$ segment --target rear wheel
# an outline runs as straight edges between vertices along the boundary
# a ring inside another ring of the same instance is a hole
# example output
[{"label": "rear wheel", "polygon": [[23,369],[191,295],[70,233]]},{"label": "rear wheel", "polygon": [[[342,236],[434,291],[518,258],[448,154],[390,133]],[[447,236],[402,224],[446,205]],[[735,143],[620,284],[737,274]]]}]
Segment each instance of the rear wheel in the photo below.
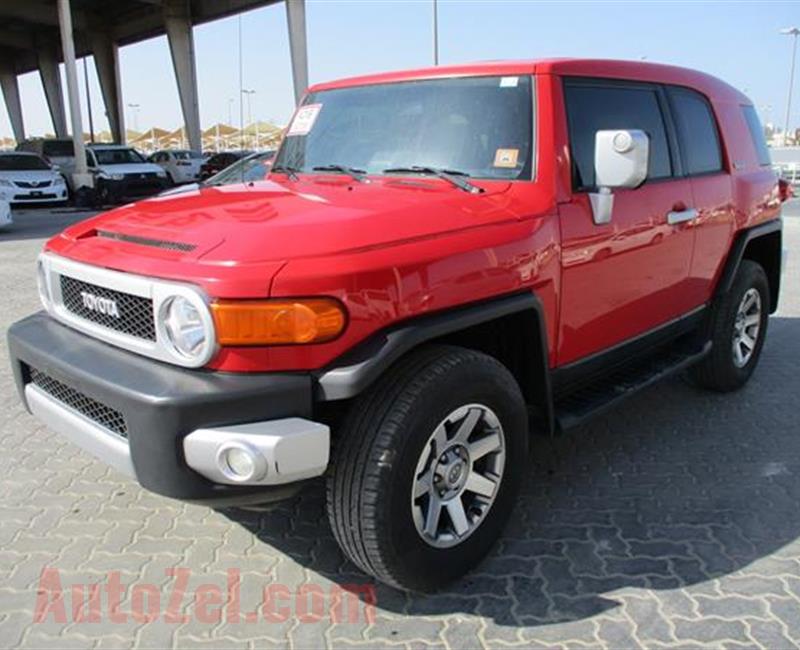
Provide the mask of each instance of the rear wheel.
[{"label": "rear wheel", "polygon": [[723,392],[738,389],[746,383],[757,365],[766,335],[770,300],[768,280],[762,266],[750,260],[742,260],[730,292],[716,306],[712,316],[711,329],[712,350],[706,358],[693,368],[693,375],[697,383],[706,388]]},{"label": "rear wheel", "polygon": [[328,483],[328,514],[335,536],[347,556],[364,571],[398,588],[430,591],[465,573],[489,551],[511,513],[527,454],[527,416],[521,392],[511,373],[495,359],[475,351],[448,347],[434,347],[420,351],[399,364],[378,383],[373,390],[354,405],[341,430]]}]

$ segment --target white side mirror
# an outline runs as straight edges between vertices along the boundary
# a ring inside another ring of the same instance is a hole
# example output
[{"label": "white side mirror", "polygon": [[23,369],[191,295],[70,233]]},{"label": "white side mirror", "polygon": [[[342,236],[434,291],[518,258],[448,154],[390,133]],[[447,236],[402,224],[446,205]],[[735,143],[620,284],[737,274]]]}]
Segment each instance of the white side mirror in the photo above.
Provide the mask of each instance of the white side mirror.
[{"label": "white side mirror", "polygon": [[649,138],[642,130],[603,130],[596,132],[595,143],[595,183],[599,192],[590,194],[595,224],[605,224],[610,222],[613,209],[613,197],[612,190],[616,188],[636,188],[646,180],[649,155]]}]

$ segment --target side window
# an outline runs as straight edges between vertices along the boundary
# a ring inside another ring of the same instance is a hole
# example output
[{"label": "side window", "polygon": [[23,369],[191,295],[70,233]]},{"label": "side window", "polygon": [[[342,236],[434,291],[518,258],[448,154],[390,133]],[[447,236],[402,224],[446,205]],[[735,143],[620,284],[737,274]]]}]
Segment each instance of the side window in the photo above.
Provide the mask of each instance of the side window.
[{"label": "side window", "polygon": [[701,174],[722,171],[722,158],[718,131],[713,113],[707,100],[700,94],[689,89],[670,87],[668,91],[672,107],[681,149],[688,174]]},{"label": "side window", "polygon": [[771,166],[771,157],[765,139],[764,131],[753,105],[742,105],[742,111],[750,133],[756,152],[759,165],[764,166]]},{"label": "side window", "polygon": [[594,188],[594,154],[595,134],[598,130],[611,129],[641,129],[648,135],[650,140],[650,158],[648,168],[648,180],[668,178],[673,174],[665,125],[657,91],[654,87],[645,85],[610,82],[606,85],[590,81],[566,80],[564,87],[573,169],[573,183],[577,190]]}]

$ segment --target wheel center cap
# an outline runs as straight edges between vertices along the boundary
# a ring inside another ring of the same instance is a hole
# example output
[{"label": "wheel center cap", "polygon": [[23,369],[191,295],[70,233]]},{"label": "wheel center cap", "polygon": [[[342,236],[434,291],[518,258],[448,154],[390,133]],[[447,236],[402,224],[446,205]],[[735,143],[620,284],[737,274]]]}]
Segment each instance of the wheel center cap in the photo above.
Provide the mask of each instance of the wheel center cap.
[{"label": "wheel center cap", "polygon": [[451,468],[448,475],[448,480],[452,486],[457,483],[461,476],[463,471],[463,463],[458,463]]}]

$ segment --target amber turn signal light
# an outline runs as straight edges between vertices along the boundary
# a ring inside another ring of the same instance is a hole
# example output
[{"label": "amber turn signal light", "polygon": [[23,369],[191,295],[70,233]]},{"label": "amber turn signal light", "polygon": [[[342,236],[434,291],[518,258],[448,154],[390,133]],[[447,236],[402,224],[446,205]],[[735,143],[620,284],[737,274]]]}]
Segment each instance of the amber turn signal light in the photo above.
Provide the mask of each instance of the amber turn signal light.
[{"label": "amber turn signal light", "polygon": [[216,328],[217,339],[220,345],[231,346],[295,344],[322,343],[336,338],[345,328],[346,316],[344,308],[338,301],[328,298],[282,299],[254,301],[221,301],[212,303],[211,308]]}]

